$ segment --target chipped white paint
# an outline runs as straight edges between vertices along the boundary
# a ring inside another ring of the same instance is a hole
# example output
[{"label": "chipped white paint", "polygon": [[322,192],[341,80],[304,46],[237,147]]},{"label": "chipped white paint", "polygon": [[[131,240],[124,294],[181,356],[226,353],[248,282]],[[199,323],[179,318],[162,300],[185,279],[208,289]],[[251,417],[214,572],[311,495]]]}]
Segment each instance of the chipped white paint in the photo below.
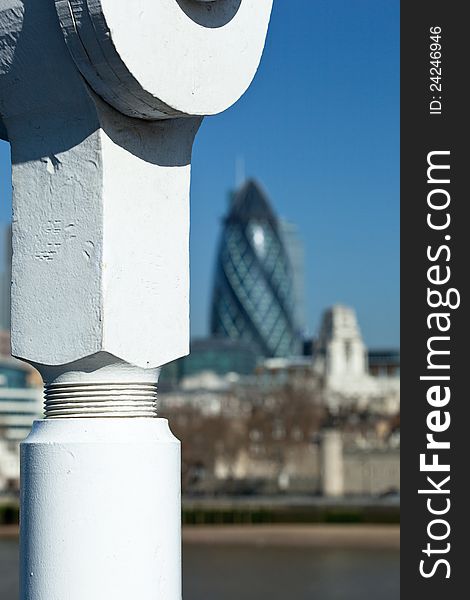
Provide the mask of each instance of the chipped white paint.
[{"label": "chipped white paint", "polygon": [[273,0],[0,0],[0,135],[11,142],[13,193],[12,347],[14,355],[37,366],[45,382],[46,420],[36,422],[22,449],[21,600],[129,600],[176,600],[181,599],[179,509],[179,442],[171,436],[165,420],[156,418],[156,390],[160,366],[189,352],[189,188],[192,145],[203,115],[218,113],[236,101],[250,84],[260,60]]},{"label": "chipped white paint", "polygon": [[[12,348],[15,355],[35,363],[50,365],[68,363],[101,351],[142,367],[156,367],[188,353],[189,325],[189,194],[191,145],[199,123],[191,119],[146,123],[132,120],[115,112],[95,97],[96,114],[100,120],[100,128],[69,150],[51,153],[44,159],[13,163],[14,196],[12,318]],[[18,150],[12,140],[12,153],[15,160]],[[29,181],[37,181],[37,187],[25,186]]]}]

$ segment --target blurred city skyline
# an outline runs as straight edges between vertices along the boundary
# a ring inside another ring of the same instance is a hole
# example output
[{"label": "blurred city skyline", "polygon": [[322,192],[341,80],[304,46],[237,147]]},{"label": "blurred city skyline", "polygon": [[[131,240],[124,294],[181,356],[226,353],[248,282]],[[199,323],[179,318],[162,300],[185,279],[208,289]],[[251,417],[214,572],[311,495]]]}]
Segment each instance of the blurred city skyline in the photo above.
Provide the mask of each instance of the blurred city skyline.
[{"label": "blurred city skyline", "polygon": [[[223,114],[205,120],[197,137],[193,153],[191,241],[191,320],[193,337],[207,336],[216,249],[229,194],[243,174],[258,179],[266,189],[277,214],[297,225],[305,246],[307,326],[310,334],[315,333],[325,307],[340,302],[356,308],[366,344],[370,347],[398,347],[399,340],[399,3],[386,0],[319,0],[313,4],[292,0],[288,3],[275,2],[270,32],[259,72],[252,87],[237,105]],[[5,225],[10,219],[11,198],[7,144],[0,143],[0,222]]]}]

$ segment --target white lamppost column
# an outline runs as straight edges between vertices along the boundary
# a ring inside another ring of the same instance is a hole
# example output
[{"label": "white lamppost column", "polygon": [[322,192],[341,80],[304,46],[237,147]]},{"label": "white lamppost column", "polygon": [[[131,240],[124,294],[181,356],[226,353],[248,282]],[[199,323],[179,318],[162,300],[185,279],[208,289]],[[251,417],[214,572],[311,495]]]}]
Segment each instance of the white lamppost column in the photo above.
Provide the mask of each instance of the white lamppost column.
[{"label": "white lamppost column", "polygon": [[36,366],[45,381],[45,418],[36,422],[21,450],[21,600],[129,600],[178,600],[181,596],[180,527],[180,449],[165,420],[157,417],[156,395],[159,367],[188,353],[189,341],[189,192],[192,143],[203,116],[224,111],[246,91],[259,65],[273,0],[54,0],[0,0],[0,132],[11,142],[13,186],[12,354]]}]

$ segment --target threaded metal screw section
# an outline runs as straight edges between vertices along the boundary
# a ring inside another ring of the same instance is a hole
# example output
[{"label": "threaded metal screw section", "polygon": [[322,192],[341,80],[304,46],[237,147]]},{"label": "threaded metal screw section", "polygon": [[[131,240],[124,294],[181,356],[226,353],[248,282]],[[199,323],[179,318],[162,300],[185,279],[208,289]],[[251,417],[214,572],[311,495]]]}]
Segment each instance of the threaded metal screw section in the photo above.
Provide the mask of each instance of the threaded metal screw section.
[{"label": "threaded metal screw section", "polygon": [[74,418],[105,418],[140,417],[157,417],[157,383],[99,383],[95,382],[71,384],[61,383],[46,385],[44,394],[45,398],[45,419]]}]

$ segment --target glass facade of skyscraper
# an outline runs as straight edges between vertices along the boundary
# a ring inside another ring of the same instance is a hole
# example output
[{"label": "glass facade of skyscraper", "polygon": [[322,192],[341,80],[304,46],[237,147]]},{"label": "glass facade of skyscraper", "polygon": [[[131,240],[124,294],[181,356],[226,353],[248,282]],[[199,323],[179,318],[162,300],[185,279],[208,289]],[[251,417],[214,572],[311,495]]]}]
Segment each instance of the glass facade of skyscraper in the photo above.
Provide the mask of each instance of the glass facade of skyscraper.
[{"label": "glass facade of skyscraper", "polygon": [[273,211],[266,195],[257,182],[249,180],[233,195],[228,213],[225,218],[217,257],[211,315],[211,334],[217,337],[223,337],[248,342],[261,357],[282,357],[299,354],[299,338],[295,315],[294,273],[284,241],[278,220]]}]

